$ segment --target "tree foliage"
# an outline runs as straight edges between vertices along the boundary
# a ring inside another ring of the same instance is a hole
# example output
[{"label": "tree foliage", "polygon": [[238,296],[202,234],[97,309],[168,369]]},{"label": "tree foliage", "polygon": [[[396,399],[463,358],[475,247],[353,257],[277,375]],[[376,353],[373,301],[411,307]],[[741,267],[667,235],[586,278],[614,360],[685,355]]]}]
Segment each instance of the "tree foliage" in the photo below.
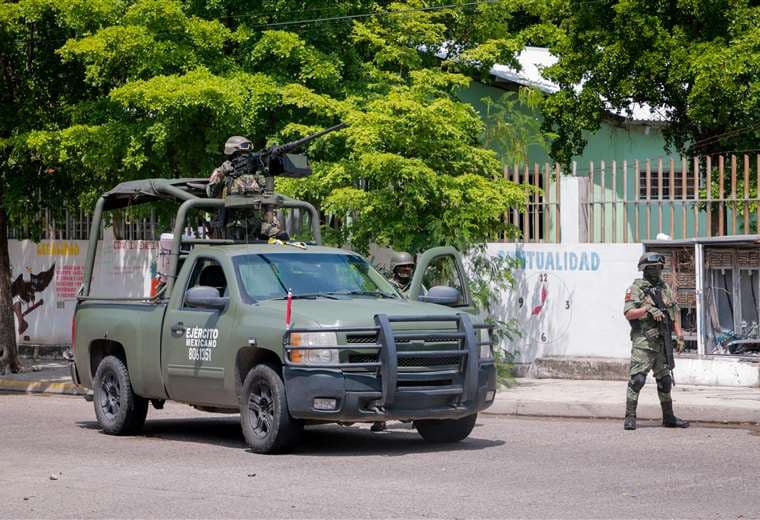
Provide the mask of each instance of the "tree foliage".
[{"label": "tree foliage", "polygon": [[546,70],[546,75],[561,85],[561,91],[548,99],[544,107],[545,129],[559,134],[552,146],[553,157],[565,161],[582,152],[586,143],[582,131],[597,131],[607,109],[624,111],[633,103],[645,103],[668,118],[664,131],[668,145],[678,150],[698,154],[755,148],[760,134],[760,65],[760,6],[749,0],[627,0],[590,2],[583,0],[548,0],[540,22],[531,27],[532,43],[548,45],[560,61]]},{"label": "tree foliage", "polygon": [[[281,187],[312,201],[345,224],[334,238],[365,251],[370,241],[414,252],[434,244],[452,243],[462,246],[503,233],[502,212],[524,200],[524,192],[501,177],[495,154],[482,148],[483,125],[472,108],[456,100],[454,93],[470,81],[459,72],[511,60],[518,45],[510,36],[509,23],[515,2],[337,0],[326,2],[212,0],[22,0],[0,4],[0,210],[0,225],[38,224],[35,214],[42,206],[61,212],[68,206],[90,209],[97,196],[120,181],[150,177],[205,177],[221,160],[222,142],[232,134],[247,135],[259,146],[294,138],[343,120],[351,126],[310,146],[316,175]],[[5,282],[0,285],[0,301],[8,298]],[[0,248],[7,253],[3,228]]]}]

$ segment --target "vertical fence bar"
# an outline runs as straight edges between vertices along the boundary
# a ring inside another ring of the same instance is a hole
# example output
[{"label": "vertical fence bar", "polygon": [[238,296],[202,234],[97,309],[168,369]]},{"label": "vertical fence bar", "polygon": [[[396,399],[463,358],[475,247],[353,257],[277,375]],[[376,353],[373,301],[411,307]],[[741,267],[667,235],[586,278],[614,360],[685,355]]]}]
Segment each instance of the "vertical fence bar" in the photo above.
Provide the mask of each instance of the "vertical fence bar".
[{"label": "vertical fence bar", "polygon": [[640,242],[640,161],[635,159],[634,164],[635,169],[634,174],[634,218],[635,222],[634,229],[634,242]]},{"label": "vertical fence bar", "polygon": [[688,189],[687,175],[688,167],[686,156],[682,156],[681,159],[682,164],[681,165],[682,178],[681,189],[681,212],[682,216],[681,223],[681,238],[686,239],[688,234],[687,229],[687,211]]},{"label": "vertical fence bar", "polygon": [[612,236],[611,238],[613,243],[617,243],[617,177],[616,162],[614,159],[612,162],[612,197],[611,220],[611,224],[612,228],[611,232]]},{"label": "vertical fence bar", "polygon": [[[518,232],[520,229],[520,224],[519,217],[520,219],[519,213],[517,208],[514,208],[512,212],[513,224]],[[513,170],[513,181],[516,185],[520,185],[520,180],[519,165],[516,163]]]},{"label": "vertical fence bar", "polygon": [[156,221],[155,208],[151,208],[150,213],[150,225],[151,239],[155,241],[159,239],[161,237],[157,237],[156,232]]},{"label": "vertical fence bar", "polygon": [[[750,180],[749,176],[750,172],[749,167],[749,155],[745,154],[743,155],[744,168],[743,197],[744,199],[742,211],[743,219],[743,234],[749,234],[750,230],[749,221],[750,216],[749,213],[749,197],[750,199],[749,184]],[[760,172],[757,173],[760,177]]]},{"label": "vertical fence bar", "polygon": [[538,190],[540,186],[540,167],[538,163],[534,163],[534,186],[537,188],[534,192],[533,219],[533,233],[532,242],[538,242],[540,238],[539,206],[540,200]]},{"label": "vertical fence bar", "polygon": [[724,171],[724,156],[720,154],[719,159],[719,205],[718,228],[719,226],[718,234],[720,237],[724,235],[725,222],[724,217],[725,208]]},{"label": "vertical fence bar", "polygon": [[[530,195],[528,195],[525,208],[523,214],[523,241],[529,241],[530,230],[529,225],[530,198]],[[526,189],[530,187],[530,174],[529,167],[526,163],[524,171],[523,185]]]},{"label": "vertical fence bar", "polygon": [[712,192],[712,160],[710,155],[706,156],[706,188],[707,210],[707,227],[708,237],[713,237],[712,212],[712,205],[713,201]]},{"label": "vertical fence bar", "polygon": [[675,169],[674,160],[670,157],[669,164],[669,221],[670,237],[675,239],[675,213],[674,209],[675,193]]},{"label": "vertical fence bar", "polygon": [[594,243],[594,213],[595,209],[594,202],[594,168],[593,161],[589,162],[588,203],[589,212],[588,210],[588,238],[590,243]]},{"label": "vertical fence bar", "polygon": [[600,237],[601,243],[606,243],[606,175],[605,160],[600,162],[601,191],[600,204]]},{"label": "vertical fence bar", "polygon": [[555,239],[556,243],[561,243],[560,217],[561,205],[560,207],[561,195],[561,172],[559,163],[555,163],[555,179],[556,185],[555,187],[556,191],[555,208]]},{"label": "vertical fence bar", "polygon": [[695,155],[692,159],[693,163],[694,182],[694,205],[693,209],[694,217],[694,238],[699,237],[699,165],[699,159]]},{"label": "vertical fence bar", "polygon": [[541,207],[541,215],[543,220],[544,242],[550,243],[550,226],[551,206],[551,202],[550,198],[551,194],[551,173],[550,164],[546,161],[544,169],[544,188],[543,203]]},{"label": "vertical fence bar", "polygon": [[[505,230],[504,228],[504,233],[502,237],[502,242],[506,242],[507,240],[508,229],[510,228],[510,210],[505,210],[503,216],[504,224]],[[503,175],[506,180],[509,180],[509,167],[504,164],[503,171]]]},{"label": "vertical fence bar", "polygon": [[651,161],[647,158],[646,165],[646,236],[645,234],[647,240],[650,240],[651,220]]},{"label": "vertical fence bar", "polygon": [[756,223],[757,233],[760,234],[760,153],[758,153],[756,157],[756,176],[757,180],[756,195]]},{"label": "vertical fence bar", "polygon": [[622,214],[622,232],[623,236],[622,239],[623,243],[628,243],[628,234],[627,225],[628,219],[627,215],[628,211],[628,175],[627,160],[623,160],[623,191]]},{"label": "vertical fence bar", "polygon": [[658,168],[657,185],[658,193],[657,198],[658,220],[658,233],[662,233],[663,229],[663,165],[662,160],[660,157],[658,160]]},{"label": "vertical fence bar", "polygon": [[731,207],[731,223],[732,235],[737,235],[737,207],[738,209],[737,200],[737,166],[736,155],[732,153],[731,158],[731,196],[732,200]]}]

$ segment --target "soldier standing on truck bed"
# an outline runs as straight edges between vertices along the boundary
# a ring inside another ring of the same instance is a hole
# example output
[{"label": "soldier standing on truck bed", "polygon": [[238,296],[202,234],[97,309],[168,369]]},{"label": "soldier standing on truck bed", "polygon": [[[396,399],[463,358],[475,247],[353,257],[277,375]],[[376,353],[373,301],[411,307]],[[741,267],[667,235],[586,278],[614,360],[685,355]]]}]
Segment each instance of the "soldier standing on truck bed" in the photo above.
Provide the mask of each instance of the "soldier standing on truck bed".
[{"label": "soldier standing on truck bed", "polygon": [[[216,197],[225,198],[230,195],[240,195],[244,196],[259,195],[263,193],[264,178],[260,175],[248,174],[235,175],[231,160],[243,154],[249,153],[254,149],[251,141],[242,136],[232,136],[225,142],[224,153],[228,158],[222,165],[215,169],[209,178],[206,190],[209,197]],[[264,239],[272,239],[289,240],[288,234],[284,232],[272,208],[262,208],[261,215],[256,215],[249,209],[231,210],[225,207],[212,225],[218,228],[223,228],[223,233],[229,238],[240,240],[251,238],[255,240]]]},{"label": "soldier standing on truck bed", "polygon": [[665,261],[662,255],[655,253],[649,253],[642,255],[638,263],[639,270],[643,271],[643,278],[636,279],[626,292],[625,296],[624,313],[631,327],[632,348],[624,430],[636,430],[636,411],[639,394],[645,383],[648,372],[652,370],[657,383],[657,388],[663,416],[663,426],[686,428],[690,423],[675,416],[673,412],[671,393],[673,382],[671,373],[674,367],[671,334],[675,331],[677,348],[680,353],[684,346],[677,305],[670,289],[662,280],[661,275]]}]

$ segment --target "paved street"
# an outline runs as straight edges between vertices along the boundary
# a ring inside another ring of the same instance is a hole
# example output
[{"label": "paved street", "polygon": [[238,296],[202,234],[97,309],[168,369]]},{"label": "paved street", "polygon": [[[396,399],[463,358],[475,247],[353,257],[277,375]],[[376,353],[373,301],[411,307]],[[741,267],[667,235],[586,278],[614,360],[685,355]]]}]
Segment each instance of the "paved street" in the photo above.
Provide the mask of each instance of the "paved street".
[{"label": "paved street", "polygon": [[95,427],[92,405],[77,397],[0,394],[0,517],[281,517],[435,517],[452,518],[475,517],[657,517],[742,518],[760,517],[760,438],[753,428],[695,427],[674,432],[648,423],[635,432],[624,432],[619,421],[541,419],[483,416],[470,439],[458,445],[445,447],[425,444],[412,429],[395,423],[389,432],[373,435],[366,426],[345,428],[330,425],[310,430],[306,443],[294,455],[258,456],[246,451],[236,416],[206,415],[183,405],[169,403],[164,411],[150,410],[145,436],[120,438],[103,435]]}]

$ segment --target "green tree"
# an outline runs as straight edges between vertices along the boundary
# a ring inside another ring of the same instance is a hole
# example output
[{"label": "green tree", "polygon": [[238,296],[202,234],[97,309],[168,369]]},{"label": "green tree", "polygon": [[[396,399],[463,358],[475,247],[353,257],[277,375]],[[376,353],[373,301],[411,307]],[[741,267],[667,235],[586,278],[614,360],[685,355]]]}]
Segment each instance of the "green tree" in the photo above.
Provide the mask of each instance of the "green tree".
[{"label": "green tree", "polygon": [[[526,198],[521,189],[501,178],[495,154],[480,147],[484,127],[472,108],[456,100],[454,93],[470,81],[459,70],[512,60],[518,42],[509,39],[510,1],[498,3],[344,0],[326,2],[205,0],[22,0],[0,5],[0,154],[0,339],[5,355],[0,368],[18,369],[10,308],[6,224],[33,223],[36,211],[45,204],[62,211],[66,203],[90,209],[98,195],[120,181],[149,177],[206,176],[221,159],[222,143],[231,134],[247,135],[259,146],[290,139],[343,120],[351,126],[314,143],[309,150],[316,163],[313,178],[282,184],[280,188],[318,203],[322,210],[350,222],[336,238],[365,251],[370,241],[416,251],[441,242],[465,246],[505,232],[501,214]],[[436,57],[445,46],[448,62]]]},{"label": "green tree", "polygon": [[541,20],[523,33],[532,43],[548,45],[560,61],[544,73],[561,86],[560,92],[549,97],[544,105],[545,129],[559,134],[552,144],[552,156],[564,162],[581,153],[586,143],[582,131],[597,131],[606,109],[625,110],[633,103],[645,103],[668,119],[664,132],[669,146],[680,151],[701,154],[755,148],[760,136],[760,88],[760,6],[749,0],[622,0],[618,1],[548,0],[541,9]]}]

